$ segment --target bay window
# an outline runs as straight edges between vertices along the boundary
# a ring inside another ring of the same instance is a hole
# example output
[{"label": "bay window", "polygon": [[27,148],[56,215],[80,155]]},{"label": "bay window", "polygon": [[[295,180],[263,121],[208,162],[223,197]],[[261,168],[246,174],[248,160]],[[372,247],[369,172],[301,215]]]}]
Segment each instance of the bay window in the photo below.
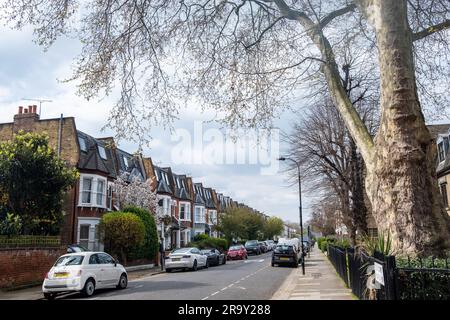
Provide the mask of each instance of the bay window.
[{"label": "bay window", "polygon": [[190,203],[180,203],[180,207],[179,216],[180,220],[189,221],[191,220],[190,215]]},{"label": "bay window", "polygon": [[107,181],[105,177],[95,175],[91,175],[81,174],[80,179],[81,189],[80,187],[79,206],[97,207],[106,208],[106,185]]}]

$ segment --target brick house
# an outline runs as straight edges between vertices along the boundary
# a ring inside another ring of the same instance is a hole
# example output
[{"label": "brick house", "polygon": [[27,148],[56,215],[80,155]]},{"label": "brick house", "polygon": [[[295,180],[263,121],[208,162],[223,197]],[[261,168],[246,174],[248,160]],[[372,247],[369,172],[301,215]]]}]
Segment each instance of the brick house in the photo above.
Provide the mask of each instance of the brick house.
[{"label": "brick house", "polygon": [[194,236],[200,234],[209,234],[209,225],[207,224],[206,211],[206,202],[204,193],[204,189],[201,183],[194,183]]},{"label": "brick house", "polygon": [[193,230],[193,214],[192,209],[194,206],[194,192],[191,178],[184,175],[178,175],[172,173],[172,178],[174,182],[174,194],[176,202],[176,213],[179,223],[179,232],[178,236],[179,242],[177,247],[184,247],[191,242],[194,233]]},{"label": "brick house", "polygon": [[449,143],[450,135],[450,124],[443,124],[441,125],[431,125],[427,126],[432,136],[436,143],[435,145],[437,149],[436,168],[436,173],[438,181],[439,188],[443,201],[445,207],[448,214],[450,215],[450,207],[449,203],[450,195],[450,189],[448,185],[450,184],[450,141]]},{"label": "brick house", "polygon": [[52,119],[40,119],[36,106],[30,106],[26,108],[20,107],[12,123],[0,124],[0,141],[11,140],[14,134],[20,131],[43,133],[47,134],[49,138],[49,144],[66,163],[70,167],[74,167],[78,169],[80,177],[71,190],[67,192],[63,207],[63,224],[61,230],[61,240],[62,244],[78,243],[92,250],[102,250],[103,246],[99,242],[97,228],[103,213],[119,209],[113,198],[112,184],[120,176],[129,182],[133,178],[146,179],[145,173],[140,156],[134,156],[116,147],[113,138],[95,138],[77,129],[74,117],[63,117]]}]

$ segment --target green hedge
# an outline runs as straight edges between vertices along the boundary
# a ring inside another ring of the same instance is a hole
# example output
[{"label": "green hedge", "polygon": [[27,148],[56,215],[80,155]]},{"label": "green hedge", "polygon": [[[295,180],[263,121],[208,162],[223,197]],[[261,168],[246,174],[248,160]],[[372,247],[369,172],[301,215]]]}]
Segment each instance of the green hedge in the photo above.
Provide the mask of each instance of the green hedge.
[{"label": "green hedge", "polygon": [[336,243],[336,239],[333,237],[328,236],[326,237],[320,237],[317,241],[319,249],[323,252],[327,251],[328,243]]},{"label": "green hedge", "polygon": [[155,256],[158,251],[159,245],[157,230],[155,220],[153,216],[149,211],[139,208],[131,206],[128,206],[121,211],[126,212],[132,213],[139,217],[144,224],[145,230],[144,244],[133,249],[131,251],[129,254],[129,260],[145,259],[154,260]]},{"label": "green hedge", "polygon": [[204,234],[200,234],[195,237],[193,242],[192,242],[188,245],[193,246],[194,246],[200,249],[209,248],[214,248],[220,251],[223,251],[228,250],[228,242],[226,239],[220,238],[209,237],[208,235]]},{"label": "green hedge", "polygon": [[61,245],[60,236],[45,236],[23,235],[16,236],[0,236],[0,248],[10,248],[31,247],[58,247]]}]

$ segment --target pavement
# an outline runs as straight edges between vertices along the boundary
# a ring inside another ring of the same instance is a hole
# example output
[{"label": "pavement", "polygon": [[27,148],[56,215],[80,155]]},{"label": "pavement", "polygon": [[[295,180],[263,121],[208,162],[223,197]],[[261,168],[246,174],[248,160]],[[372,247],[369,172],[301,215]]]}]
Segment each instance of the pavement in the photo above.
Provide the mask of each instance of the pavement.
[{"label": "pavement", "polygon": [[305,259],[305,275],[302,275],[302,270],[301,265],[290,274],[282,285],[272,298],[274,300],[353,300],[357,298],[352,294],[350,289],[346,287],[345,283],[340,279],[331,263],[326,256],[315,246],[310,254],[309,258]]}]

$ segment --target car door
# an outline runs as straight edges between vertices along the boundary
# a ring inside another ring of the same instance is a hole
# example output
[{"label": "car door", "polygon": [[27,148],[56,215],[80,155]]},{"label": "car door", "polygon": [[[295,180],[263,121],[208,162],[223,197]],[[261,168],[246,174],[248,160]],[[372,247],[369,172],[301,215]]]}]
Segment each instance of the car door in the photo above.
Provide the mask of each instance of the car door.
[{"label": "car door", "polygon": [[114,260],[112,257],[107,254],[103,253],[99,253],[98,255],[100,263],[101,268],[100,269],[100,273],[102,273],[103,285],[106,286],[114,285],[118,283],[118,278],[116,275],[116,269],[115,265]]},{"label": "car door", "polygon": [[91,274],[95,276],[96,285],[97,289],[98,287],[102,287],[104,284],[105,278],[105,274],[101,271],[102,267],[100,263],[100,258],[99,260],[98,254],[92,254],[89,258],[89,260],[88,265],[85,267],[87,275],[88,278]]},{"label": "car door", "polygon": [[199,266],[205,266],[208,256],[206,255],[204,255],[196,248],[191,251],[196,255],[196,257]]}]

